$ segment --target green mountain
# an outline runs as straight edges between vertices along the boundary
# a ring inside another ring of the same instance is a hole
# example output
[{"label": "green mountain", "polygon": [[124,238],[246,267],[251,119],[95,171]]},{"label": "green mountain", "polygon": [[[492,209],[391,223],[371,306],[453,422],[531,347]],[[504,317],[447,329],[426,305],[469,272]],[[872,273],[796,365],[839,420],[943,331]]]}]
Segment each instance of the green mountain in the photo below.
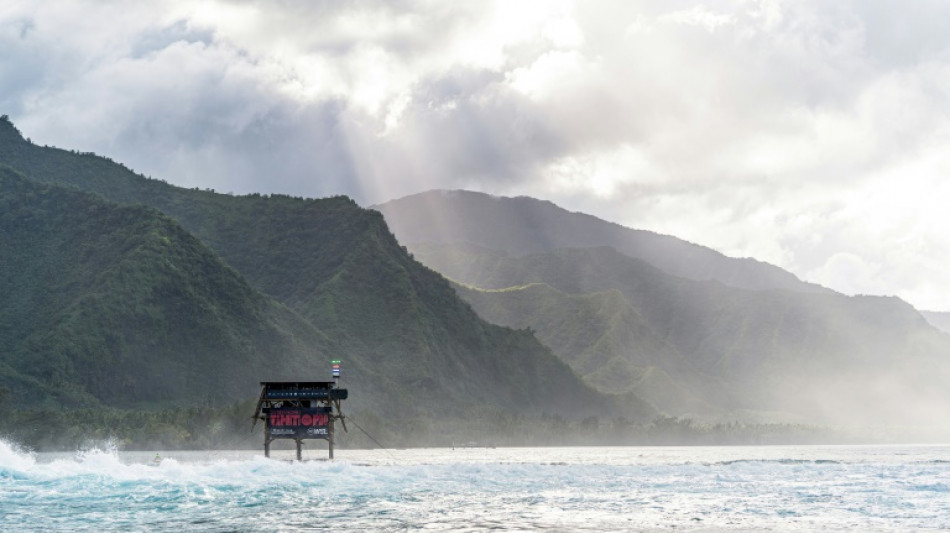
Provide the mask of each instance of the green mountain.
[{"label": "green mountain", "polygon": [[720,416],[724,413],[778,412],[789,418],[841,423],[874,423],[929,424],[946,421],[950,398],[944,384],[950,375],[950,337],[930,326],[916,310],[898,299],[795,291],[738,289],[713,281],[695,281],[674,276],[608,247],[573,249],[519,256],[466,244],[446,245],[415,245],[416,257],[460,284],[459,292],[483,317],[500,324],[530,328],[589,383],[603,390],[620,391],[624,380],[629,380],[629,389],[670,413]]},{"label": "green mountain", "polygon": [[0,362],[0,385],[8,389],[19,406],[89,406],[101,404],[120,407],[206,401],[210,389],[218,402],[234,401],[255,394],[255,380],[288,378],[318,361],[327,361],[330,344],[325,336],[285,307],[255,291],[245,280],[176,222],[155,210],[140,206],[118,206],[86,193],[38,184],[5,167],[0,167]]},{"label": "green mountain", "polygon": [[[682,368],[688,365],[674,348],[654,333],[641,315],[619,290],[578,294],[568,294],[545,283],[532,283],[493,291],[458,284],[455,289],[480,315],[493,322],[519,328],[530,328],[542,343],[550,347],[594,388],[610,393],[619,394],[631,392],[667,412],[679,413],[702,410],[702,400],[694,390],[675,380],[671,375],[683,376]],[[698,383],[705,388],[708,384]]]},{"label": "green mountain", "polygon": [[[37,181],[82,189],[115,203],[151,206],[173,219],[242,276],[250,286],[285,306],[332,342],[332,357],[344,359],[344,382],[352,391],[350,409],[367,409],[388,418],[467,416],[496,412],[574,415],[648,414],[649,408],[632,396],[621,398],[608,397],[583,384],[571,370],[528,332],[493,325],[482,321],[439,274],[417,263],[395,239],[379,213],[361,208],[345,197],[314,200],[277,196],[233,196],[180,188],[134,174],[125,167],[98,156],[32,145],[6,120],[0,121],[0,161]],[[295,375],[300,379],[324,379],[328,371],[322,361]]]},{"label": "green mountain", "polygon": [[624,227],[586,214],[567,211],[550,202],[524,197],[509,198],[468,191],[442,191],[436,190],[405,197],[372,207],[383,213],[389,226],[401,242],[414,251],[417,244],[470,244],[518,255],[552,251],[559,248],[575,248],[609,246],[628,256],[643,260],[670,274],[694,280],[714,280],[733,287],[755,289],[777,288],[810,292],[829,292],[825,288],[801,281],[792,274],[772,265],[749,258],[731,258],[711,249],[670,236]]}]

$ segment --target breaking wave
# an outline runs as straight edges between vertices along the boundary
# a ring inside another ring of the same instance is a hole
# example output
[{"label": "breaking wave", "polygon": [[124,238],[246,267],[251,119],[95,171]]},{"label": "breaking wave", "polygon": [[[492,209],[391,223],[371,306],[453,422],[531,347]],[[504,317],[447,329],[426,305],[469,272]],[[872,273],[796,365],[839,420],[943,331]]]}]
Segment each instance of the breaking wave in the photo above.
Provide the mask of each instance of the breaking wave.
[{"label": "breaking wave", "polygon": [[473,450],[338,451],[343,460],[295,462],[265,458],[257,452],[166,452],[157,466],[151,465],[155,453],[118,452],[109,449],[63,454],[32,454],[0,440],[0,531],[202,531],[393,530],[478,531],[487,529],[609,531],[656,529],[900,530],[950,527],[950,462],[950,448],[801,447],[761,448],[556,448]]}]

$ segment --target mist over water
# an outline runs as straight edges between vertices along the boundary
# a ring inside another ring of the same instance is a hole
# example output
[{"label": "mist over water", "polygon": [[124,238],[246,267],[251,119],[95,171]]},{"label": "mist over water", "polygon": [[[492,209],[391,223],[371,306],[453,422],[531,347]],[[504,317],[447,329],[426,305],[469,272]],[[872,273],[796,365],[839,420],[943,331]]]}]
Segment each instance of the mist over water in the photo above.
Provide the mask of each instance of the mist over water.
[{"label": "mist over water", "polygon": [[[335,461],[288,462],[293,452],[280,452],[275,459],[266,459],[257,452],[166,452],[159,467],[148,465],[155,453],[99,451],[71,454],[28,454],[0,441],[0,531],[169,531],[412,530],[459,531],[497,528],[523,530],[623,531],[677,528],[681,530],[884,530],[950,527],[950,446],[939,446],[510,448],[488,449],[340,450]],[[326,458],[324,452],[310,451],[307,458]]]}]

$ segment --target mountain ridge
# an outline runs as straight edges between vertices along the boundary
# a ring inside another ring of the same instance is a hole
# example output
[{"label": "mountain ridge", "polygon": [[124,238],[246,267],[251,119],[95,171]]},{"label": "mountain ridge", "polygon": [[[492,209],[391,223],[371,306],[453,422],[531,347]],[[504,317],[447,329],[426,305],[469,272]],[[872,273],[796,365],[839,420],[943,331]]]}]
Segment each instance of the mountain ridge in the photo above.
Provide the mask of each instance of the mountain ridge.
[{"label": "mountain ridge", "polygon": [[631,257],[643,260],[674,275],[700,281],[714,279],[727,285],[753,289],[781,288],[811,292],[828,292],[826,288],[801,281],[794,275],[773,265],[750,258],[732,258],[712,249],[673,237],[645,230],[633,229],[586,214],[567,211],[551,202],[524,196],[511,198],[461,190],[434,190],[407,196],[371,207],[383,213],[394,234],[412,250],[417,243],[466,243],[502,250],[517,255],[567,248],[610,246]]},{"label": "mountain ridge", "polygon": [[928,322],[935,327],[947,333],[950,333],[950,312],[923,311],[922,309],[921,313]]}]

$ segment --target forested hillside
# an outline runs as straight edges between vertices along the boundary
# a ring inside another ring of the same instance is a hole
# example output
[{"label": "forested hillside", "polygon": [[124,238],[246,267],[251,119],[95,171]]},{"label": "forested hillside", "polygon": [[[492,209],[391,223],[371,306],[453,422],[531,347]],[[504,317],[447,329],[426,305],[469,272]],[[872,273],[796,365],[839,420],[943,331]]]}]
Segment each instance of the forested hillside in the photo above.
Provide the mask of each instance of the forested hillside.
[{"label": "forested hillside", "polygon": [[457,285],[458,292],[482,316],[494,322],[520,328],[531,328],[542,342],[548,346],[590,384],[600,390],[611,393],[632,392],[649,401],[665,412],[678,414],[703,412],[709,410],[709,395],[700,394],[711,387],[711,381],[697,379],[696,372],[675,348],[652,331],[642,316],[619,290],[574,294],[568,294],[546,283],[535,282],[496,290],[485,290],[466,285]]},{"label": "forested hillside", "polygon": [[245,280],[176,222],[150,207],[114,205],[87,193],[39,184],[0,166],[0,331],[0,384],[7,388],[15,405],[37,407],[109,405],[119,407],[180,404],[206,400],[211,390],[219,404],[253,396],[257,379],[286,379],[327,357],[331,344],[325,336],[284,306],[254,290]]},{"label": "forested hillside", "polygon": [[[396,418],[481,416],[491,412],[554,413],[566,416],[621,413],[640,416],[650,414],[649,407],[630,395],[620,399],[607,396],[587,386],[529,332],[489,324],[480,319],[440,275],[414,261],[397,242],[378,213],[361,208],[345,197],[312,200],[282,196],[235,196],[179,188],[134,174],[123,166],[94,155],[36,146],[25,140],[7,119],[0,123],[0,163],[14,167],[31,179],[90,191],[111,202],[149,205],[177,221],[257,290],[281,303],[332,342],[332,357],[345,360],[344,383],[354,390],[349,406]],[[300,379],[326,379],[326,360],[317,360]]]}]

